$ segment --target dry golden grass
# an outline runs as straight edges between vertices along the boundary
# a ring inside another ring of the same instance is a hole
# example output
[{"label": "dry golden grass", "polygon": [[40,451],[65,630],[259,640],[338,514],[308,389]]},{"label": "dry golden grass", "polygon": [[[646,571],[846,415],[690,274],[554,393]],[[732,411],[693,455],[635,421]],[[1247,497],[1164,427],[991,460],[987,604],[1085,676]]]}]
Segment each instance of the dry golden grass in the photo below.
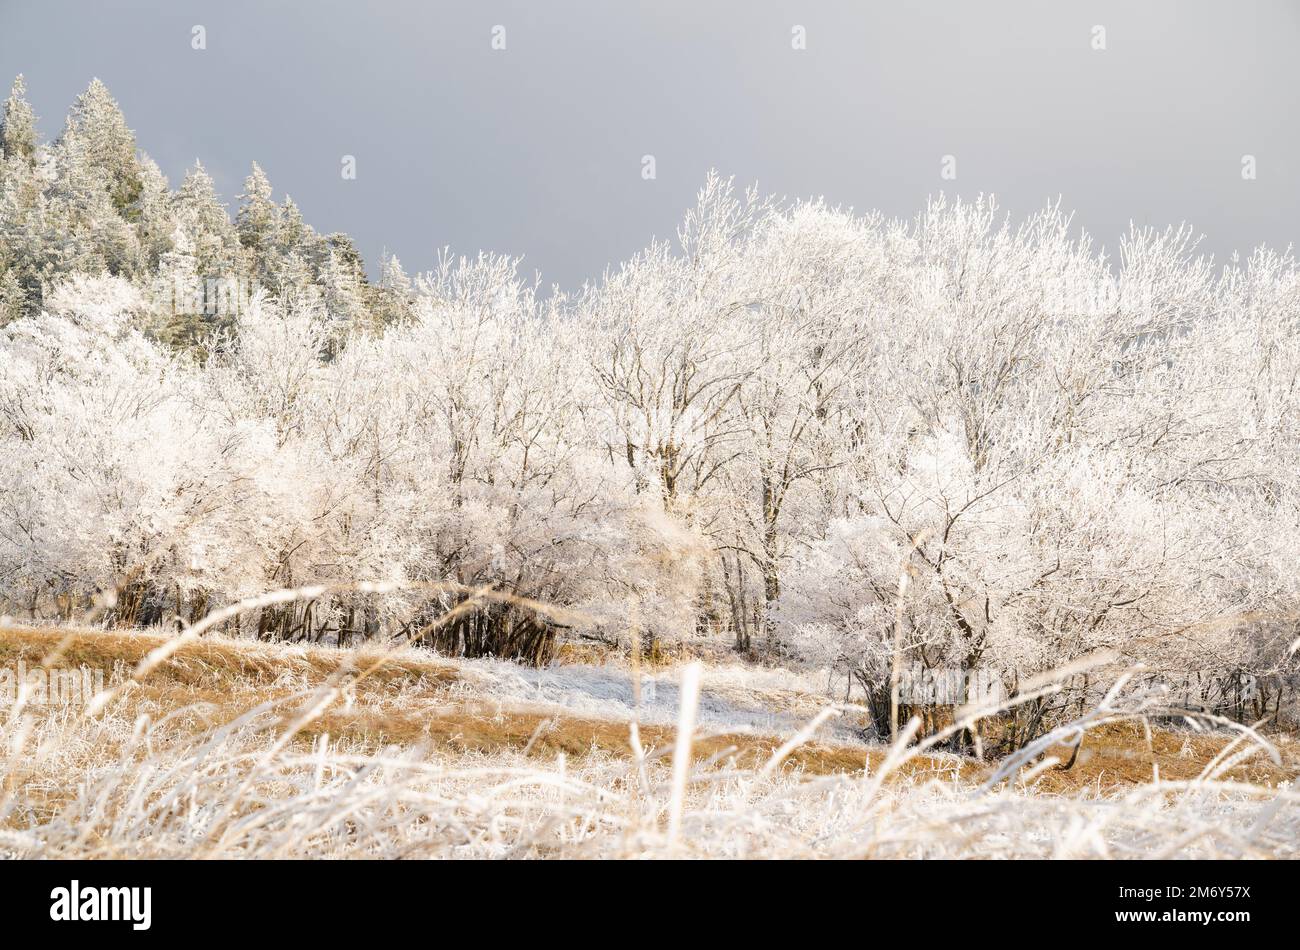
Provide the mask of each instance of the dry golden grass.
[{"label": "dry golden grass", "polygon": [[[349,688],[349,703],[333,707],[301,729],[296,743],[308,743],[322,735],[354,741],[364,748],[423,745],[466,754],[513,750],[540,757],[631,754],[627,722],[451,694],[448,687],[461,680],[457,665],[408,650],[387,657],[362,681]],[[175,715],[169,726],[177,733],[193,733],[228,723],[267,700],[287,699],[326,682],[355,658],[335,648],[261,643],[212,637],[185,644],[123,698],[133,706]],[[1155,764],[1162,779],[1194,780],[1230,739],[1220,734],[1152,729],[1149,743],[1141,724],[1114,723],[1089,731],[1071,769],[1049,768],[1034,778],[1038,790],[1066,794],[1089,788],[1104,791],[1150,782]],[[85,666],[127,674],[168,637],[154,632],[8,626],[0,628],[0,665],[13,665],[21,658],[30,668],[55,657],[60,666]],[[759,768],[785,740],[781,737],[738,732],[704,733],[694,742],[695,763],[738,768]],[[813,775],[857,772],[881,764],[885,750],[812,740],[793,750],[782,767]],[[1258,756],[1228,771],[1222,778],[1271,786],[1300,777],[1300,752],[1285,744],[1282,767]],[[987,764],[940,755],[920,756],[906,763],[898,774],[914,778],[935,774],[978,781],[990,773]],[[641,725],[640,742],[652,755],[672,747],[676,730],[666,725]],[[1051,752],[1063,761],[1070,759],[1070,747],[1057,747]],[[580,662],[577,652],[569,652],[563,661]],[[366,666],[364,650],[354,659]]]},{"label": "dry golden grass", "polygon": [[[1089,787],[1106,790],[1150,783],[1157,772],[1160,778],[1169,781],[1190,781],[1197,778],[1230,740],[1222,734],[1151,728],[1149,741],[1141,723],[1123,722],[1100,726],[1086,733],[1073,767],[1067,770],[1050,769],[1042,773],[1037,786],[1043,791],[1070,793]],[[1300,751],[1289,741],[1277,745],[1282,758],[1280,767],[1261,754],[1225,771],[1220,779],[1274,787],[1300,777]],[[1069,761],[1073,747],[1057,746],[1051,752],[1063,762]]]},{"label": "dry golden grass", "polygon": [[[423,744],[458,752],[523,751],[541,758],[599,753],[623,756],[632,753],[627,722],[494,701],[450,696],[446,688],[460,678],[455,665],[406,652],[385,662],[353,690],[350,703],[330,709],[300,730],[297,742],[306,743],[323,734],[360,743],[362,748]],[[176,714],[170,725],[176,731],[193,731],[223,725],[267,700],[286,699],[325,682],[346,662],[348,654],[329,647],[291,646],[213,638],[186,644],[123,697],[128,704]],[[86,666],[127,674],[168,637],[151,632],[9,626],[0,629],[0,665],[25,661],[30,668],[57,655],[60,666]],[[782,737],[730,732],[699,735],[693,748],[696,762],[745,768],[760,767],[784,741]],[[783,765],[813,775],[861,771],[868,762],[879,763],[884,752],[859,746],[812,741],[794,750]],[[651,755],[672,747],[676,729],[661,725],[642,725],[641,742]],[[906,772],[948,772],[971,767],[950,758],[924,756],[908,766]]]},{"label": "dry golden grass", "polygon": [[[317,686],[353,660],[354,654],[327,647],[284,645],[213,637],[188,642],[150,674],[150,680],[161,680],[189,687],[258,686],[272,687],[290,677],[304,686]],[[29,667],[49,660],[68,667],[83,665],[108,671],[120,664],[133,669],[149,652],[169,639],[165,634],[145,631],[6,626],[0,628],[0,664],[13,664],[23,659]],[[444,685],[457,679],[455,666],[408,653],[389,657],[368,678],[370,687]],[[368,654],[363,649],[358,657],[363,663]]]},{"label": "dry golden grass", "polygon": [[[326,647],[274,645],[212,637],[183,644],[136,682],[129,674],[169,638],[158,633],[0,627],[0,664],[36,665],[55,654],[59,664],[112,669],[111,700],[93,715],[73,705],[30,705],[0,720],[0,855],[39,857],[443,857],[558,856],[989,857],[1294,856],[1300,837],[1300,796],[1276,784],[1297,774],[1293,745],[1282,741],[1280,765],[1257,755],[1210,782],[1194,782],[1227,741],[1221,734],[1156,730],[1148,743],[1142,723],[1112,722],[1093,728],[1071,770],[1036,770],[1008,784],[987,784],[995,764],[909,749],[885,749],[719,728],[695,730],[689,766],[679,779],[674,754],[681,736],[661,719],[639,725],[641,757],[634,754],[627,706],[596,704],[593,712],[522,700],[509,666],[439,659],[413,650],[345,652]],[[799,681],[713,669],[710,702],[808,711],[822,701],[814,689],[786,697]],[[604,688],[621,675],[613,669],[551,672]],[[1164,782],[1151,782],[1153,756]]]},{"label": "dry golden grass", "polygon": [[[448,698],[446,687],[459,678],[455,665],[405,655],[387,661],[357,687],[349,706],[331,709],[302,729],[298,741],[307,742],[322,734],[357,741],[363,746],[430,744],[461,752],[523,750],[540,757],[630,753],[628,724],[621,721],[556,713],[496,702]],[[344,664],[347,654],[331,648],[294,647],[212,638],[187,644],[130,691],[127,702],[180,713],[172,727],[195,730],[225,724],[266,700],[290,697],[324,682]],[[13,664],[21,659],[31,667],[57,655],[61,665],[130,672],[166,635],[135,631],[76,630],[11,626],[0,629],[0,664]],[[728,734],[699,737],[696,746],[696,759],[751,767],[761,765],[783,741],[780,737]],[[860,770],[868,757],[860,747],[809,742],[791,754],[788,763],[815,775]],[[651,750],[670,748],[676,732],[667,726],[643,726],[641,743]]]}]

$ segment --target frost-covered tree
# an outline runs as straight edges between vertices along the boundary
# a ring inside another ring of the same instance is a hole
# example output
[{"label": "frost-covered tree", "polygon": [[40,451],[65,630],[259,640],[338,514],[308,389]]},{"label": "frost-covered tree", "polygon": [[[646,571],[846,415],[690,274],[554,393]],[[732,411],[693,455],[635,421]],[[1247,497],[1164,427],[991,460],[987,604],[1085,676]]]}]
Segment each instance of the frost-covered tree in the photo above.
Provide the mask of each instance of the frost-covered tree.
[{"label": "frost-covered tree", "polygon": [[380,277],[375,289],[372,306],[377,323],[381,326],[393,325],[406,322],[411,318],[413,311],[413,285],[397,256],[384,253],[380,263]]},{"label": "frost-covered tree", "polygon": [[3,315],[0,322],[6,322],[37,311],[45,284],[55,265],[54,245],[48,244],[49,232],[47,224],[49,204],[36,169],[23,162],[9,162],[7,172],[0,181],[0,223],[3,227],[4,241],[0,243],[0,267],[4,288]]},{"label": "frost-covered tree", "polygon": [[269,285],[275,262],[275,245],[279,226],[280,208],[273,202],[271,184],[258,164],[253,162],[252,170],[244,184],[244,193],[239,197],[242,203],[236,217],[236,228],[241,244],[249,255],[254,277],[262,285]]},{"label": "frost-covered tree", "polygon": [[139,196],[141,181],[134,134],[127,126],[119,106],[101,81],[95,78],[86,90],[75,101],[69,116],[69,125],[76,130],[74,145],[79,158],[107,192],[114,208],[121,212],[128,212]]},{"label": "frost-covered tree", "polygon": [[341,328],[349,329],[362,326],[367,320],[364,275],[360,272],[359,260],[349,245],[330,246],[321,274],[325,308],[330,320]]},{"label": "frost-covered tree", "polygon": [[191,237],[200,273],[210,277],[217,277],[234,273],[239,261],[238,239],[225,208],[217,194],[212,179],[199,161],[187,174],[175,198],[175,208],[177,219]]},{"label": "frost-covered tree", "polygon": [[[94,273],[106,269],[115,274],[127,274],[138,254],[135,234],[127,221],[118,213],[121,209],[113,190],[120,183],[101,155],[84,142],[88,124],[91,131],[96,131],[99,113],[92,111],[96,119],[69,117],[63,133],[53,147],[49,157],[52,179],[46,193],[45,233],[42,240],[49,263],[47,270],[49,274]],[[132,201],[138,189],[138,178],[132,188]]]},{"label": "frost-covered tree", "polygon": [[141,157],[141,189],[136,204],[135,226],[140,254],[134,273],[142,282],[147,282],[159,270],[163,256],[172,248],[171,239],[177,225],[169,183],[155,162],[146,156]]},{"label": "frost-covered tree", "polygon": [[627,465],[641,489],[660,495],[666,510],[683,510],[718,477],[740,438],[736,415],[741,384],[748,367],[739,356],[749,344],[745,321],[746,289],[739,281],[737,241],[745,235],[746,221],[759,213],[754,199],[734,200],[729,183],[711,177],[679,236],[685,253],[679,255],[666,243],[656,243],[588,291],[578,305],[583,321],[595,331],[587,337],[590,368],[599,386],[607,453]]},{"label": "frost-covered tree", "polygon": [[6,162],[21,162],[31,165],[35,163],[38,141],[35,113],[26,98],[26,87],[24,78],[20,73],[14,81],[0,117],[0,157]]}]

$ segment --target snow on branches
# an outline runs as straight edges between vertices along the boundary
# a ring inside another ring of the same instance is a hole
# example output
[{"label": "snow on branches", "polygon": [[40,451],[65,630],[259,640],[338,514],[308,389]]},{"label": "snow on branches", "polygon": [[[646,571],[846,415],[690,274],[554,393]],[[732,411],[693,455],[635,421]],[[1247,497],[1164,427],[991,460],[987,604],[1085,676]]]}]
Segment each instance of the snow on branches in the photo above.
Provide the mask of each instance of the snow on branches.
[{"label": "snow on branches", "polygon": [[[120,624],[183,619],[277,586],[385,581],[384,594],[336,595],[256,617],[257,635],[334,640],[432,630],[459,599],[426,586],[445,582],[566,609],[561,625],[603,640],[708,637],[842,667],[879,691],[896,644],[920,667],[1023,677],[1104,650],[1169,674],[1283,675],[1300,599],[1300,413],[1300,272],[1292,256],[1264,250],[1215,270],[1186,229],[1132,231],[1111,261],[1053,205],[1015,225],[990,202],[933,201],[910,222],[856,214],[815,201],[775,202],[710,175],[674,243],[657,242],[576,295],[541,298],[507,257],[443,258],[432,272],[409,278],[393,257],[372,286],[347,235],[317,236],[255,166],[233,225],[200,166],[174,196],[134,142],[102,85],[92,88],[64,135],[48,148],[34,144],[18,86],[7,108],[0,214],[8,240],[0,259],[0,607],[11,613],[69,617],[103,604]],[[227,276],[252,292],[187,308],[156,294],[157,280],[203,279]],[[508,649],[477,621],[428,636],[442,648],[481,653]],[[532,630],[505,606],[493,624]]]}]

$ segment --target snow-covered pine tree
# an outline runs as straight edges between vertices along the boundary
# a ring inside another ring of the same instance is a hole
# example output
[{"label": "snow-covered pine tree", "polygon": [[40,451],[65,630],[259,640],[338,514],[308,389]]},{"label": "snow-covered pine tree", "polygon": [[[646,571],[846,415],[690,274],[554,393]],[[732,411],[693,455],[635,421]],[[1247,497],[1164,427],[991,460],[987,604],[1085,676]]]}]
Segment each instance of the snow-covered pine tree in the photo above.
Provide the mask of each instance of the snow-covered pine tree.
[{"label": "snow-covered pine tree", "polygon": [[226,209],[218,196],[212,179],[199,160],[192,166],[175,197],[175,206],[178,219],[194,242],[194,251],[200,274],[209,280],[232,275],[237,269],[241,259],[237,237]]},{"label": "snow-covered pine tree", "polygon": [[140,257],[137,267],[137,278],[147,283],[158,271],[162,257],[171,247],[171,237],[177,225],[169,183],[155,162],[147,156],[141,156],[141,188],[139,197],[136,203],[137,213],[135,223],[140,252]]},{"label": "snow-covered pine tree", "polygon": [[245,180],[243,193],[239,196],[242,203],[236,215],[236,228],[240,242],[247,253],[252,276],[258,283],[269,286],[275,267],[276,245],[280,220],[280,209],[272,199],[272,187],[261,167],[254,161],[250,175]]},{"label": "snow-covered pine tree", "polygon": [[381,257],[379,281],[374,288],[372,308],[376,322],[382,326],[389,326],[403,323],[412,318],[413,288],[412,281],[405,272],[398,257],[385,251]]},{"label": "snow-covered pine tree", "polygon": [[129,217],[133,215],[133,206],[140,194],[141,176],[134,134],[127,126],[122,112],[104,84],[96,77],[74,103],[70,115],[71,125],[77,129],[76,145],[86,166],[98,177],[109,196],[115,209]]},{"label": "snow-covered pine tree", "polygon": [[[128,273],[137,254],[135,234],[122,216],[113,196],[115,171],[96,158],[96,150],[87,146],[84,140],[86,121],[78,121],[75,114],[68,117],[63,133],[52,147],[50,157],[51,176],[46,187],[47,205],[44,240],[50,266],[47,278],[76,272],[94,274],[106,270],[113,274]],[[93,127],[103,119],[102,110],[91,109]],[[132,200],[138,196],[138,178],[132,190]]]},{"label": "snow-covered pine tree", "polygon": [[364,278],[358,271],[355,258],[349,254],[350,244],[334,244],[335,235],[331,235],[329,252],[321,276],[326,312],[329,319],[339,332],[346,333],[356,329],[364,329],[368,319],[366,306]]},{"label": "snow-covered pine tree", "polygon": [[19,74],[14,81],[9,95],[4,104],[3,113],[0,117],[0,156],[6,161],[22,161],[30,165],[35,164],[38,142],[36,119],[33,110],[26,98],[26,87],[23,74]]}]

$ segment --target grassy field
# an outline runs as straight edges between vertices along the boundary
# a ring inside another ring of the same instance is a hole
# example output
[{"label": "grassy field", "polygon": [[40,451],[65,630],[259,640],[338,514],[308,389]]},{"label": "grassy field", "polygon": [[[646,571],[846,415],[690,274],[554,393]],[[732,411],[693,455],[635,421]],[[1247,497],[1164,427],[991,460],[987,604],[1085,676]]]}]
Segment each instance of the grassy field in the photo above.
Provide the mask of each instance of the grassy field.
[{"label": "grassy field", "polygon": [[920,747],[889,748],[859,739],[859,711],[832,703],[814,683],[795,673],[738,666],[670,667],[634,675],[616,663],[568,662],[540,671],[492,661],[457,661],[410,649],[350,651],[204,637],[159,657],[167,638],[157,633],[8,626],[0,629],[0,669],[53,667],[104,670],[107,690],[91,705],[6,703],[1,734],[0,853],[31,857],[221,856],[782,856],[886,857],[901,856],[1294,856],[1300,852],[1300,796],[1290,788],[1300,769],[1300,749],[1286,736],[1150,727],[1122,710],[1096,718],[1071,769],[1062,769],[1073,743],[1046,744],[1017,770]]}]

